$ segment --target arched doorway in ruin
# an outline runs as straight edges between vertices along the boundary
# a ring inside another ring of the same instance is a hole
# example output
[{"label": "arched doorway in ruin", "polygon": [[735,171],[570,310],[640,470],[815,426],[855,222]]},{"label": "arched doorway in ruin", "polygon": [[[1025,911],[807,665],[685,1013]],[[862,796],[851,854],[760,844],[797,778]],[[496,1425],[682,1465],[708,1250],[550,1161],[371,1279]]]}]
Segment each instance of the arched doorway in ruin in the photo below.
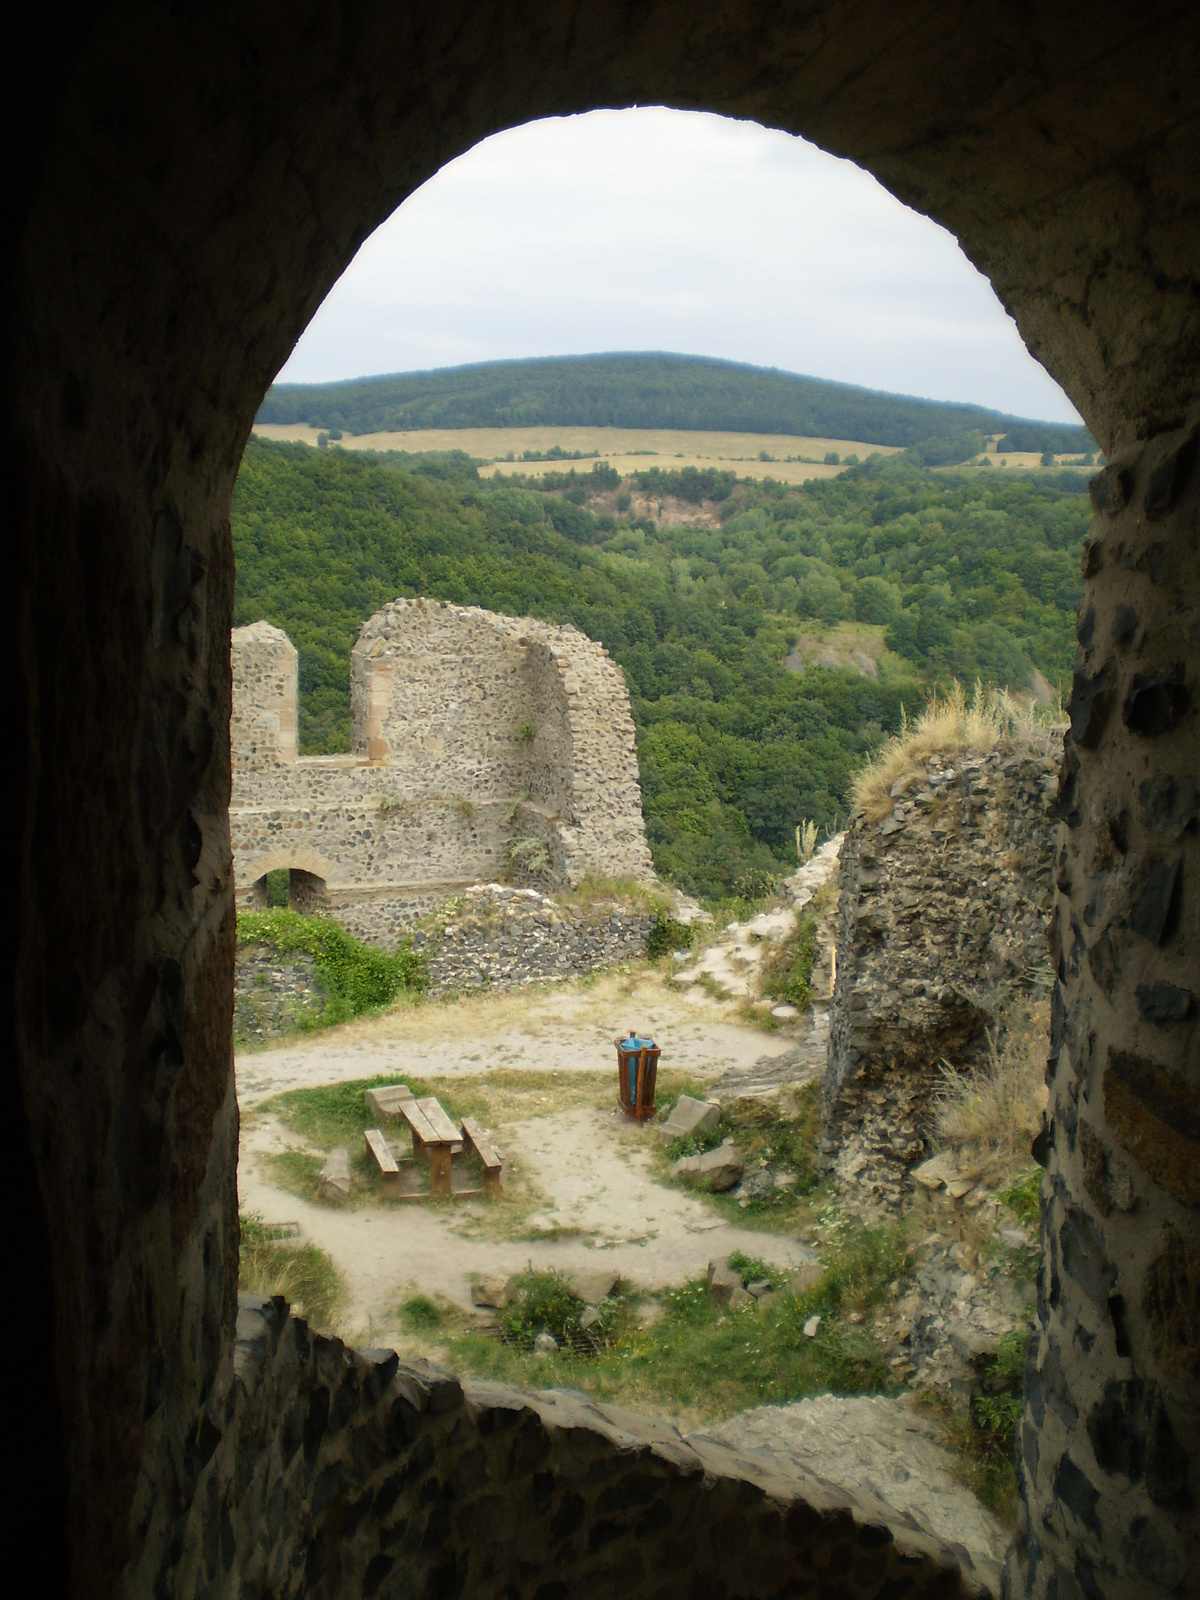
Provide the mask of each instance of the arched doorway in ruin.
[{"label": "arched doorway in ruin", "polygon": [[952,229],[1100,439],[1112,463],[1097,483],[1068,757],[1052,946],[1058,968],[1043,1216],[1048,1263],[1023,1438],[1026,1503],[1012,1593],[1182,1594],[1193,1581],[1200,1232],[1194,1070],[1196,894],[1196,377],[1200,347],[1197,108],[1200,20],[1178,5],[932,8],[865,3],[623,8],[386,6],[375,0],[317,13],[115,3],[97,11],[64,5],[29,19],[30,46],[6,60],[1,114],[22,157],[7,170],[3,363],[13,577],[5,596],[18,826],[10,833],[20,942],[11,961],[8,1100],[23,1345],[53,1352],[53,1395],[12,1500],[19,1527],[50,1530],[33,1551],[47,1591],[138,1592],[180,1583],[163,1529],[195,1490],[234,1331],[236,1118],[229,1048],[232,936],[228,832],[229,497],[243,442],[266,385],[362,238],[437,166],[491,132],[540,115],[649,101],[753,117],[862,162],[896,194]]}]

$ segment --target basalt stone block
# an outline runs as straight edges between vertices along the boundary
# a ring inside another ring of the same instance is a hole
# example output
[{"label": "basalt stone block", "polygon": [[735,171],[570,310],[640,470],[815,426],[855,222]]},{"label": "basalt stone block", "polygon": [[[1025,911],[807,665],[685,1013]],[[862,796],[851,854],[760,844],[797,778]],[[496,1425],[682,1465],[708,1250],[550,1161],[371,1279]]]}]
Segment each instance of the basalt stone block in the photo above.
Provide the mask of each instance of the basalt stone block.
[{"label": "basalt stone block", "polygon": [[[1093,507],[1097,513],[1111,517],[1117,515],[1128,503],[1132,486],[1132,476],[1127,468],[1109,465],[1094,477],[1089,484],[1089,494]],[[1091,576],[1100,565],[1097,559],[1090,573],[1085,571],[1085,576]]]},{"label": "basalt stone block", "polygon": [[1131,905],[1127,920],[1130,928],[1153,945],[1161,946],[1167,943],[1178,926],[1181,900],[1182,874],[1180,860],[1171,860],[1150,860],[1144,864],[1134,885]]},{"label": "basalt stone block", "polygon": [[1164,982],[1140,983],[1135,990],[1140,1015],[1146,1020],[1159,1024],[1165,1024],[1184,1020],[1193,1012],[1196,998],[1189,990]]},{"label": "basalt stone block", "polygon": [[1154,1180],[1185,1205],[1200,1206],[1200,1096],[1163,1067],[1129,1052],[1111,1051],[1104,1079],[1105,1107],[1110,1127],[1123,1148]]},{"label": "basalt stone block", "polygon": [[1179,1376],[1200,1383],[1200,1253],[1187,1243],[1173,1226],[1165,1230],[1163,1245],[1147,1272],[1143,1288],[1142,1307],[1150,1329],[1151,1348],[1161,1370],[1169,1376]]},{"label": "basalt stone block", "polygon": [[1094,748],[1100,741],[1112,710],[1115,696],[1115,669],[1110,661],[1094,674],[1089,674],[1079,667],[1074,671],[1069,711],[1071,723],[1069,737],[1074,744],[1086,749]]},{"label": "basalt stone block", "polygon": [[1112,637],[1114,644],[1121,648],[1127,647],[1133,640],[1141,623],[1136,610],[1122,602],[1115,609],[1112,626]]},{"label": "basalt stone block", "polygon": [[1122,708],[1123,720],[1131,731],[1148,738],[1156,738],[1173,731],[1191,710],[1191,693],[1186,685],[1183,664],[1176,664],[1167,670],[1136,674],[1132,680]]},{"label": "basalt stone block", "polygon": [[1087,1432],[1098,1464],[1107,1473],[1119,1473],[1134,1483],[1144,1482],[1151,1500],[1159,1506],[1178,1506],[1190,1502],[1189,1458],[1174,1432],[1157,1385],[1136,1379],[1110,1381],[1087,1420]]},{"label": "basalt stone block", "polygon": [[1158,774],[1141,782],[1138,792],[1141,817],[1146,826],[1155,831],[1175,834],[1195,831],[1200,810],[1200,801],[1195,782],[1191,777]]},{"label": "basalt stone block", "polygon": [[1143,498],[1143,505],[1148,517],[1155,520],[1164,516],[1176,505],[1186,486],[1196,457],[1199,436],[1193,433],[1181,442],[1149,476]]}]

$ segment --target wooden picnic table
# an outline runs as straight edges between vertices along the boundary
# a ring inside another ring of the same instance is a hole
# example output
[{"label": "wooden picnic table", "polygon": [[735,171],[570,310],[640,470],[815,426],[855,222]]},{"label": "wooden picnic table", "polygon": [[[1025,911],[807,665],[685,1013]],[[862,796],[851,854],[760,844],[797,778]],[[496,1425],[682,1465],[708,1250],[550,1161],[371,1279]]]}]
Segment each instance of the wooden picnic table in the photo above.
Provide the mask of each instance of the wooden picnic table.
[{"label": "wooden picnic table", "polygon": [[[462,1196],[499,1192],[502,1167],[501,1157],[475,1120],[466,1116],[457,1129],[436,1097],[415,1098],[405,1085],[393,1085],[367,1091],[366,1100],[371,1114],[390,1119],[403,1118],[411,1131],[414,1157],[423,1157],[430,1162],[430,1195],[448,1196],[453,1192],[451,1155],[469,1147],[483,1168],[483,1189],[459,1189]],[[366,1143],[381,1173],[381,1192],[385,1197],[420,1198],[415,1195],[401,1195],[401,1171],[381,1130],[374,1128],[365,1131]]]},{"label": "wooden picnic table", "polygon": [[415,1155],[426,1155],[430,1166],[430,1193],[436,1195],[450,1195],[452,1186],[451,1171],[452,1146],[461,1143],[461,1136],[435,1097],[418,1099],[398,1103],[398,1110],[408,1123],[412,1134]]}]

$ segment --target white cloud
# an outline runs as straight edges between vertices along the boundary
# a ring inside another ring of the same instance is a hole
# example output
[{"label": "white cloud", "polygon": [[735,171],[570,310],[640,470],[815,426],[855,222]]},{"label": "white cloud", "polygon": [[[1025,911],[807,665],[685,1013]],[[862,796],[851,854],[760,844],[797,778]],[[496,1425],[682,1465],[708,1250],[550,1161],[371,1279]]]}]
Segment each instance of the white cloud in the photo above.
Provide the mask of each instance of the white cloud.
[{"label": "white cloud", "polygon": [[903,393],[982,403],[1021,415],[1077,421],[1067,397],[1028,352],[992,290],[945,230],[904,206],[861,169],[786,134],[705,114],[645,108],[541,121],[493,136],[434,175],[368,240],[318,312],[279,377],[313,382],[513,357],[623,350],[666,350],[724,357]]}]

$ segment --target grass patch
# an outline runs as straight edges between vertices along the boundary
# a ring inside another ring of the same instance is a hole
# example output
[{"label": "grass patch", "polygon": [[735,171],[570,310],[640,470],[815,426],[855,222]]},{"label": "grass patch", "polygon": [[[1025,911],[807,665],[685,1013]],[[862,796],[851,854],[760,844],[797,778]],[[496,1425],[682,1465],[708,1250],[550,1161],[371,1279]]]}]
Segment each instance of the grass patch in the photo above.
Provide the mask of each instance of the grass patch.
[{"label": "grass patch", "polygon": [[1048,1095],[1044,1074],[1045,1052],[1049,1026],[1049,1007],[1044,1004],[1032,1008],[1012,1011],[1006,1019],[1002,1045],[998,1048],[989,1034],[989,1060],[985,1066],[966,1074],[944,1064],[944,1082],[937,1107],[937,1130],[940,1142],[956,1151],[960,1170],[996,1189],[1027,1165],[1030,1142],[1040,1129]]},{"label": "grass patch", "polygon": [[817,952],[817,918],[810,914],[797,913],[792,931],[768,949],[761,966],[760,985],[762,994],[778,1002],[792,1005],[801,1011],[807,1010],[811,1002],[811,980]]},{"label": "grass patch", "polygon": [[[316,1203],[357,1206],[393,1204],[380,1197],[378,1169],[365,1144],[364,1131],[376,1123],[365,1104],[365,1090],[405,1081],[416,1097],[435,1096],[456,1126],[464,1115],[475,1117],[485,1127],[497,1130],[496,1141],[504,1154],[503,1190],[499,1200],[481,1197],[455,1202],[446,1219],[455,1232],[481,1238],[575,1236],[579,1229],[539,1230],[529,1236],[526,1224],[531,1213],[548,1203],[530,1176],[509,1153],[500,1129],[504,1123],[610,1101],[615,1095],[615,1069],[611,1084],[595,1075],[559,1074],[500,1068],[485,1075],[454,1079],[378,1076],[312,1088],[286,1091],[255,1109],[252,1115],[274,1116],[309,1145],[309,1151],[285,1150],[267,1158],[275,1180],[289,1192]],[[333,1200],[322,1193],[318,1175],[326,1153],[343,1145],[350,1156],[351,1188],[348,1202]],[[396,1138],[403,1125],[391,1121],[383,1131],[391,1139]],[[471,1158],[455,1156],[455,1166]]]},{"label": "grass patch", "polygon": [[1040,1194],[1043,1175],[1041,1167],[1036,1165],[1023,1172],[1006,1188],[1000,1192],[999,1199],[1016,1218],[1027,1227],[1035,1225],[1039,1219]]},{"label": "grass patch", "polygon": [[939,1411],[946,1442],[955,1453],[958,1476],[987,1508],[1009,1527],[1015,1526],[1018,1488],[1015,1464],[1017,1433],[1023,1408],[1024,1375],[1029,1334],[1024,1326],[1005,1335],[985,1367],[980,1387],[968,1412],[955,1412],[932,1398],[925,1400]]},{"label": "grass patch", "polygon": [[1040,743],[1049,748],[1051,720],[1063,720],[1057,707],[1053,716],[1013,699],[1005,689],[984,689],[978,680],[970,701],[957,681],[943,695],[934,690],[914,723],[903,722],[900,733],[886,743],[854,780],[853,801],[870,821],[878,821],[890,814],[893,804],[892,787],[916,777],[918,766],[935,754],[955,756],[971,751],[986,753],[1002,742]]},{"label": "grass patch", "polygon": [[[906,1245],[896,1230],[864,1230],[833,1246],[825,1275],[801,1296],[784,1291],[738,1311],[711,1308],[706,1279],[655,1296],[662,1316],[650,1326],[640,1325],[637,1299],[618,1295],[607,1305],[606,1343],[593,1355],[581,1355],[565,1347],[551,1355],[535,1355],[517,1343],[503,1344],[459,1316],[456,1327],[446,1329],[449,1358],[477,1373],[528,1387],[567,1386],[609,1401],[701,1421],[718,1419],[755,1405],[786,1403],[813,1393],[891,1393],[896,1389],[869,1323],[850,1320],[889,1296],[889,1285],[910,1266]],[[551,1284],[539,1290],[515,1312],[525,1332],[556,1331],[555,1318],[561,1318],[564,1333],[577,1306]],[[804,1338],[803,1323],[817,1311],[823,1319],[815,1339]],[[742,1258],[759,1276],[774,1276],[760,1261]],[[529,1278],[554,1280],[554,1274],[535,1274]]]},{"label": "grass patch", "polygon": [[313,958],[318,979],[327,996],[326,1004],[297,1018],[297,1031],[309,1031],[338,1024],[390,1007],[401,994],[419,995],[425,987],[425,965],[406,939],[393,953],[364,944],[331,918],[306,916],[291,910],[279,908],[237,914],[238,944],[267,944],[283,955],[302,952]]},{"label": "grass patch", "polygon": [[400,1308],[401,1323],[406,1330],[420,1334],[427,1334],[435,1332],[442,1327],[446,1316],[445,1308],[427,1295],[416,1293],[403,1301]]},{"label": "grass patch", "polygon": [[239,1290],[268,1296],[281,1295],[289,1302],[293,1312],[323,1330],[330,1331],[344,1297],[342,1283],[329,1257],[314,1244],[293,1245],[281,1240],[278,1232],[255,1215],[242,1215],[240,1222]]}]

